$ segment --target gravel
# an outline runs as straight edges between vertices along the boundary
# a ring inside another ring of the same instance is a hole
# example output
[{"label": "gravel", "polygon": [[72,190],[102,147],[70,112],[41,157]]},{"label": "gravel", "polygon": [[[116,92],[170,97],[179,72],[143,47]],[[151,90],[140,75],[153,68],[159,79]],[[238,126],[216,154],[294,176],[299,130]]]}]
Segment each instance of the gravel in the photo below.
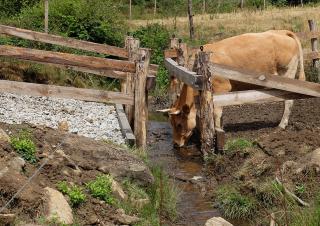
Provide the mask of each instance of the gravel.
[{"label": "gravel", "polygon": [[110,140],[119,144],[124,144],[124,139],[122,135],[118,120],[116,111],[114,105],[107,105],[102,103],[88,102],[76,100],[64,99],[48,97],[34,97],[23,95],[19,95],[7,93],[0,93],[0,121],[5,123],[14,124],[21,124],[26,123],[41,126],[46,126],[57,130],[59,123],[64,122],[68,123],[69,132],[98,140]]}]

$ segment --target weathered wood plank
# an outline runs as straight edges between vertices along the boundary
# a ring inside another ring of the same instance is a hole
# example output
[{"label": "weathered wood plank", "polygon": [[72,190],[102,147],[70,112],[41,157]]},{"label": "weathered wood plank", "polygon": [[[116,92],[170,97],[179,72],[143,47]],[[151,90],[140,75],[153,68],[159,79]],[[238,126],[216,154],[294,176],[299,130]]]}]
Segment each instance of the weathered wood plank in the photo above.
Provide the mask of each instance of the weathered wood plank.
[{"label": "weathered wood plank", "polygon": [[134,145],[136,140],[134,135],[127,118],[122,104],[116,104],[116,109],[120,126],[122,133],[126,141],[126,143],[132,146]]},{"label": "weathered wood plank", "polygon": [[91,42],[85,41],[54,35],[38,32],[8,26],[0,25],[0,33],[21,38],[29,40],[58,45],[78,49],[99,53],[126,58],[128,58],[128,52],[123,48],[116,47],[104,44],[99,44]]},{"label": "weathered wood plank", "polygon": [[232,92],[220,94],[214,94],[213,97],[214,106],[222,107],[229,106],[247,104],[252,104],[272,102],[277,102],[287,100],[299,99],[303,99],[310,98],[310,96],[290,92],[281,90],[267,89],[263,89],[259,90],[250,90],[246,91]]},{"label": "weathered wood plank", "polygon": [[221,65],[217,64],[210,63],[210,70],[213,75],[221,77],[228,79],[246,83],[253,84],[270,88],[278,89],[287,91],[316,97],[320,97],[320,84],[304,81],[277,76],[265,74],[257,74]]},{"label": "weathered wood plank", "polygon": [[128,95],[117,92],[112,92],[100,90],[88,89],[69,87],[58,86],[50,85],[36,84],[32,83],[18,82],[4,80],[0,80],[0,92],[4,92],[15,93],[20,95],[41,96],[54,97],[59,98],[74,99],[93,102],[112,103],[128,104],[133,105],[133,96]]},{"label": "weathered wood plank", "polygon": [[135,108],[134,127],[134,132],[136,139],[136,144],[138,148],[146,149],[147,125],[148,115],[148,111],[146,91],[146,82],[149,68],[150,58],[150,51],[146,49],[139,49],[139,60],[137,64],[137,71],[134,78],[135,86],[134,104]]},{"label": "weathered wood plank", "polygon": [[53,52],[49,51],[37,50],[24,48],[9,46],[0,46],[0,56],[12,57],[16,59],[24,60],[28,60],[35,61],[41,63],[46,63],[57,64],[67,66],[71,66],[85,68],[92,70],[114,70],[126,72],[135,72],[136,68],[135,67],[135,63],[127,61],[115,60],[89,56],[83,56],[65,53]]},{"label": "weathered wood plank", "polygon": [[175,49],[168,49],[164,51],[164,54],[165,58],[177,58],[178,56],[177,50]]},{"label": "weathered wood plank", "polygon": [[184,67],[180,66],[173,60],[169,58],[166,58],[165,61],[165,66],[169,71],[172,74],[178,79],[182,81],[184,83],[188,85],[193,87],[194,89],[201,90],[202,88],[202,83],[203,77],[202,75],[198,75],[197,73],[189,71]]}]

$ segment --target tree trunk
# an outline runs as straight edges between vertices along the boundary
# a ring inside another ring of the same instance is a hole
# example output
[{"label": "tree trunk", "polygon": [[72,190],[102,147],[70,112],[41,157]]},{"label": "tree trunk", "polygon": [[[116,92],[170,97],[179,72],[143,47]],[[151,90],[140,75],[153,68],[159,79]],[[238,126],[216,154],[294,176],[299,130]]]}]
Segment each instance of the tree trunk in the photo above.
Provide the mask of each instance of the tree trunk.
[{"label": "tree trunk", "polygon": [[157,0],[155,0],[154,5],[154,17],[156,15],[157,11]]},{"label": "tree trunk", "polygon": [[192,0],[188,0],[188,10],[189,22],[190,38],[192,40],[194,40],[194,27],[193,20],[192,5]]},{"label": "tree trunk", "polygon": [[240,4],[240,8],[243,9],[244,5],[244,0],[241,0]]},{"label": "tree trunk", "polygon": [[130,0],[129,5],[129,18],[131,21],[132,17],[132,0]]},{"label": "tree trunk", "polygon": [[203,0],[203,14],[207,13],[206,12],[206,0]]},{"label": "tree trunk", "polygon": [[303,8],[304,5],[303,0],[301,0],[301,5]]}]

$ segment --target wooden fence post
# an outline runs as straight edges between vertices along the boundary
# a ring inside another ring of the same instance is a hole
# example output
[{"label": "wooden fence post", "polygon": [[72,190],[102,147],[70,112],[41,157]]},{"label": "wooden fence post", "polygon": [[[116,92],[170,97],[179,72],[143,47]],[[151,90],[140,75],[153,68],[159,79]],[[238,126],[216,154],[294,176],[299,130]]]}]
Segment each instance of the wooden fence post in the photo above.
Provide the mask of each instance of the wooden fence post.
[{"label": "wooden fence post", "polygon": [[135,94],[134,98],[135,98],[134,102],[135,108],[134,129],[134,133],[136,137],[136,146],[145,150],[146,148],[147,124],[148,110],[147,102],[146,99],[147,99],[146,95],[147,93],[146,88],[146,84],[147,76],[149,72],[150,56],[150,50],[141,48],[139,50],[139,57],[138,61],[136,65],[136,73],[134,78],[135,86]]},{"label": "wooden fence post", "polygon": [[48,28],[48,23],[49,17],[48,19],[49,15],[49,0],[45,0],[45,33],[48,33],[49,29]]},{"label": "wooden fence post", "polygon": [[[318,81],[320,81],[320,59],[313,59],[313,66],[318,75]],[[311,40],[311,48],[313,52],[317,52],[318,50],[318,38],[314,37],[312,37]],[[313,20],[308,20],[309,28],[311,32],[316,32],[317,30],[316,26],[316,22]]]},{"label": "wooden fence post", "polygon": [[214,149],[215,130],[214,115],[214,109],[212,89],[212,85],[211,83],[212,79],[212,75],[209,69],[210,53],[204,52],[199,52],[197,59],[198,61],[198,66],[197,73],[202,74],[204,78],[203,87],[203,91],[200,92],[200,121],[201,143],[201,151],[204,155],[204,156],[210,153],[213,153]]},{"label": "wooden fence post", "polygon": [[[169,74],[170,78],[169,77],[170,82],[169,93],[169,101],[171,105],[172,106],[175,102],[177,98],[177,96],[179,92],[178,87],[179,89],[179,83],[178,79],[173,75],[175,74]],[[171,49],[173,49],[177,50],[179,47],[179,39],[177,38],[173,35],[171,39],[170,46]]]},{"label": "wooden fence post", "polygon": [[[138,59],[139,53],[140,41],[130,36],[127,36],[125,42],[125,46],[128,51],[129,57],[128,56],[129,61],[136,62]],[[135,85],[134,78],[134,74],[131,73],[127,73],[126,80],[121,81],[121,91],[126,93],[127,94],[134,95]],[[134,106],[126,105],[125,110],[128,120],[129,123],[132,127],[133,129],[134,123]]]}]

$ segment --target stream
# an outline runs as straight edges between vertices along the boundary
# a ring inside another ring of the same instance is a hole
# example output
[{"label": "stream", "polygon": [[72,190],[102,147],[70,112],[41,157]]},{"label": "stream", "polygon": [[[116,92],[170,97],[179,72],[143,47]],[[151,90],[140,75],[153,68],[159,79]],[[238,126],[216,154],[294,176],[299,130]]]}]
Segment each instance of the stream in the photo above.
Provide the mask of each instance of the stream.
[{"label": "stream", "polygon": [[201,155],[199,151],[195,146],[187,149],[182,148],[178,150],[173,148],[172,137],[172,129],[166,118],[162,114],[152,113],[149,118],[148,131],[148,143],[150,151],[150,157],[151,161],[161,165],[169,176],[174,179],[175,183],[181,192],[178,204],[179,217],[175,225],[188,225],[196,226],[200,225],[203,226],[208,219],[220,215],[219,211],[212,206],[212,201],[205,197],[205,189],[203,183],[201,183],[205,178],[203,170],[203,163]]}]

